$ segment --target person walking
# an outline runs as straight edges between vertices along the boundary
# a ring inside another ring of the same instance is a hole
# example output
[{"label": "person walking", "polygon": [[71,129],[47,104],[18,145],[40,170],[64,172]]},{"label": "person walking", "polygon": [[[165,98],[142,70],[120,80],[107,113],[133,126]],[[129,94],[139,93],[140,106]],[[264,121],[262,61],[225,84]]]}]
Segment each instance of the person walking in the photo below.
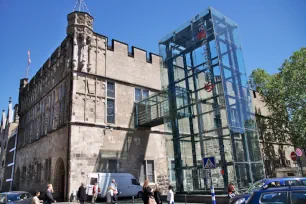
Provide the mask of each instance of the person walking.
[{"label": "person walking", "polygon": [[236,191],[233,183],[231,181],[228,186],[228,195],[230,198],[234,197],[236,192],[234,191]]},{"label": "person walking", "polygon": [[40,197],[40,193],[41,192],[37,191],[36,190],[35,195],[32,199],[31,204],[40,204],[39,195]]},{"label": "person walking", "polygon": [[53,201],[55,204],[56,200],[54,200],[53,195],[52,195],[54,191],[52,184],[48,184],[47,186],[47,190],[45,196],[45,204],[51,204]]},{"label": "person walking", "polygon": [[142,199],[144,204],[149,204],[149,201],[150,197],[154,196],[153,195],[153,191],[150,187],[149,184],[149,180],[145,180],[144,182],[143,189],[143,195]]},{"label": "person walking", "polygon": [[92,202],[90,203],[95,204],[98,194],[98,183],[95,183],[94,187],[93,185],[93,189]]},{"label": "person walking", "polygon": [[118,196],[117,198],[118,192],[118,190],[117,185],[115,179],[112,179],[110,186],[108,188],[108,192],[111,197],[112,202],[116,204],[117,202]]},{"label": "person walking", "polygon": [[174,204],[174,196],[173,187],[171,186],[170,185],[168,189],[169,189],[167,196],[167,200],[168,204]]},{"label": "person walking", "polygon": [[162,204],[161,195],[159,187],[156,185],[156,190],[154,192],[154,197],[157,204]]},{"label": "person walking", "polygon": [[77,195],[80,202],[80,204],[84,204],[84,203],[86,199],[86,189],[84,183],[81,183],[81,186],[79,187],[78,194]]}]

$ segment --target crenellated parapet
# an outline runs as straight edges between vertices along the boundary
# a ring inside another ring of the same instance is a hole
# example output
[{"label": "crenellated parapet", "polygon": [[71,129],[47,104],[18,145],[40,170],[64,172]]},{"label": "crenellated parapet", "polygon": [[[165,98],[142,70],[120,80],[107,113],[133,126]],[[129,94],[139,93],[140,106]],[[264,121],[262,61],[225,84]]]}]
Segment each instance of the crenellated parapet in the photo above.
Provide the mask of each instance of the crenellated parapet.
[{"label": "crenellated parapet", "polygon": [[51,57],[47,59],[43,66],[39,69],[33,78],[28,83],[28,79],[21,79],[20,84],[20,90],[19,97],[20,103],[19,114],[22,114],[26,112],[35,104],[39,101],[51,90],[69,73],[72,56],[71,42],[71,38],[68,36],[61,44],[52,54]]},{"label": "crenellated parapet", "polygon": [[[161,57],[158,55],[150,52],[148,56],[148,54],[147,51],[137,47],[133,46],[132,45],[130,50],[129,47],[130,46],[126,43],[113,39],[112,38],[111,44],[108,44],[107,49],[107,50],[115,52],[120,52],[121,55],[123,51],[127,56],[133,58],[138,61],[143,62],[154,64],[158,65],[159,67],[160,63]],[[105,37],[107,42],[108,42],[108,38],[106,37]]]}]

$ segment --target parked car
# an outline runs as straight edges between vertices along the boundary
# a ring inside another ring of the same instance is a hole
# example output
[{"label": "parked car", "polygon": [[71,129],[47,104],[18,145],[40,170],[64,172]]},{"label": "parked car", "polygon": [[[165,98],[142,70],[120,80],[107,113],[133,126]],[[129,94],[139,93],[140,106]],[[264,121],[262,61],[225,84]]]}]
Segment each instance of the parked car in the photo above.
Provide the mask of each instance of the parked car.
[{"label": "parked car", "polygon": [[139,182],[132,174],[126,173],[90,173],[89,175],[88,173],[87,184],[87,190],[86,194],[90,196],[92,195],[93,187],[94,183],[98,183],[98,197],[103,198],[107,197],[106,196],[107,191],[112,179],[116,179],[115,180],[118,185],[118,191],[121,193],[117,196],[120,197],[131,197],[133,196],[142,197],[143,192],[142,191],[142,187]]},{"label": "parked car", "polygon": [[278,184],[281,186],[306,186],[306,177],[284,177],[282,178],[269,178],[260,180],[256,182],[251,186],[248,189],[248,190],[241,194],[237,195],[229,200],[229,204],[245,204],[246,201],[250,196],[253,192],[254,190],[265,189],[272,187],[272,183]]},{"label": "parked car", "polygon": [[268,189],[264,189],[254,190],[252,194],[248,199],[246,202],[246,204],[272,203],[275,204],[302,204],[306,203],[306,186],[290,186],[286,187],[273,187]]},{"label": "parked car", "polygon": [[12,204],[16,203],[21,204],[31,204],[32,199],[32,195],[30,193],[22,191],[13,191],[9,192],[6,192],[0,193],[0,204]]}]

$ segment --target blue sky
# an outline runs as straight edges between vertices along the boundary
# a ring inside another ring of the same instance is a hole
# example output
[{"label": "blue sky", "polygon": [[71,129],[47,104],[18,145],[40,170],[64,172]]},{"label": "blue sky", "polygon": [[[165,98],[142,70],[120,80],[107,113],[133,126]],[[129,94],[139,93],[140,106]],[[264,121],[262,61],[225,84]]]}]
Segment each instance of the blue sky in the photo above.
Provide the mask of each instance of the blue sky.
[{"label": "blue sky", "polygon": [[[91,14],[95,19],[94,26],[95,31],[111,38],[116,39],[146,50],[150,52],[158,53],[158,41],[166,34],[170,32],[201,11],[211,6],[236,22],[240,30],[240,37],[243,49],[248,74],[257,67],[265,68],[269,73],[275,73],[282,63],[284,59],[288,57],[295,51],[306,45],[306,0],[149,0],[86,0]],[[18,102],[19,80],[25,77],[27,62],[27,50],[30,49],[32,62],[28,76],[32,77],[66,36],[67,14],[73,11],[76,0],[0,0],[0,84],[1,88],[0,103],[0,108],[7,110],[8,98],[12,95],[14,104]]]}]

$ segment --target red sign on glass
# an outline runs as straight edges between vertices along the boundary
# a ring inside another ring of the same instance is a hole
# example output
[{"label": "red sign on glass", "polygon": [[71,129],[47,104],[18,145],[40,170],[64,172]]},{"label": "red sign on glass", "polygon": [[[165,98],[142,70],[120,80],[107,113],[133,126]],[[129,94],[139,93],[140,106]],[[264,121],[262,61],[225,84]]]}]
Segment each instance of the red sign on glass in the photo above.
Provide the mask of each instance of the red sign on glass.
[{"label": "red sign on glass", "polygon": [[209,82],[204,85],[204,89],[208,92],[211,92],[213,88],[213,85]]}]

